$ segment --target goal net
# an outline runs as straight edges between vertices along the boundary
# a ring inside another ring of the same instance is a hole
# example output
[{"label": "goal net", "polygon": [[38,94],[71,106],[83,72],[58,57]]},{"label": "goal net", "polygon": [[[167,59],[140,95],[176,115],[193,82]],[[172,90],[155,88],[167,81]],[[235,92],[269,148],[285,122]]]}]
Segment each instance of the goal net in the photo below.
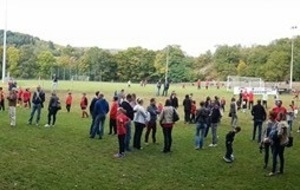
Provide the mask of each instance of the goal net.
[{"label": "goal net", "polygon": [[232,76],[228,76],[227,79],[227,91],[233,91],[235,87],[249,88],[260,87],[264,87],[264,82],[261,78],[251,77]]}]

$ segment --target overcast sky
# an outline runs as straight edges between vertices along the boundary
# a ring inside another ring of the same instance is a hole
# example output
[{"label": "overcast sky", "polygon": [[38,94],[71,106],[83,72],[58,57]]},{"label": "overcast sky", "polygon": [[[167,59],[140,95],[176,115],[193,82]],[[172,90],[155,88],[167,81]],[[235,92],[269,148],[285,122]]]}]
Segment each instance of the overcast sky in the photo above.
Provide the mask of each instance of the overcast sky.
[{"label": "overcast sky", "polygon": [[[231,45],[238,44],[245,46],[256,44],[267,44],[276,38],[289,37],[293,34],[299,34],[300,18],[300,1],[294,0],[8,0],[8,7],[7,26],[8,30],[30,34],[45,40],[50,40],[57,44],[77,46],[97,46],[101,48],[125,49],[129,47],[140,46],[154,50],[161,49],[170,44],[180,45],[184,51],[191,55],[196,56],[208,50],[214,50],[216,45],[227,44]],[[4,10],[5,0],[0,0],[0,28],[4,28]],[[291,26],[298,25],[298,29],[292,32]]]}]

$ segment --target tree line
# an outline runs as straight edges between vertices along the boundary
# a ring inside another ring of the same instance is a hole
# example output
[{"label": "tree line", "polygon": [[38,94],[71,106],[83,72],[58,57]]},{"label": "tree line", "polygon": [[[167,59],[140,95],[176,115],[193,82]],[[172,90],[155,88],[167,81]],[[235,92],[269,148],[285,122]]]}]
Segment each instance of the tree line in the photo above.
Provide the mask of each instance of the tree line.
[{"label": "tree line", "polygon": [[[77,80],[108,81],[127,81],[138,82],[142,80],[155,81],[164,78],[166,71],[166,64],[168,61],[168,78],[175,82],[192,82],[198,79],[205,80],[226,80],[227,75],[234,75],[254,77],[260,77],[267,81],[281,81],[289,79],[289,74],[291,58],[291,39],[286,38],[275,40],[267,45],[257,45],[249,47],[244,47],[240,45],[218,45],[214,53],[208,51],[196,57],[189,56],[177,45],[170,45],[161,50],[155,51],[139,47],[133,47],[123,50],[109,50],[96,47],[84,48],[57,45],[50,41],[44,41],[34,36],[7,31],[7,70],[13,78],[31,79],[38,78],[50,79],[53,74],[57,75],[59,79],[68,80],[72,79]],[[300,36],[296,36],[294,40],[294,80],[300,80]],[[2,66],[2,57],[3,47],[0,45],[0,62]],[[0,30],[0,43],[3,44],[3,31]]]}]

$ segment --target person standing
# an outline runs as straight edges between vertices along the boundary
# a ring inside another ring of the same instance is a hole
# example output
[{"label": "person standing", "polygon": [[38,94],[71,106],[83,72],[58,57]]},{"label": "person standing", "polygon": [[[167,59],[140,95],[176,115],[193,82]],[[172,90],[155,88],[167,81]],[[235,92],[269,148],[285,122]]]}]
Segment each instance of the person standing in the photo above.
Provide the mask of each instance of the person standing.
[{"label": "person standing", "polygon": [[198,90],[201,89],[201,80],[199,78],[197,81],[197,88]]},{"label": "person standing", "polygon": [[126,110],[125,110],[121,107],[118,108],[116,119],[117,129],[118,138],[119,150],[119,152],[113,156],[116,158],[123,158],[125,155],[125,137],[127,132],[126,130],[126,126],[130,121],[130,120],[126,115]]},{"label": "person standing", "polygon": [[164,140],[164,144],[163,153],[167,153],[171,152],[172,140],[172,131],[174,123],[173,116],[175,114],[177,114],[178,117],[178,114],[175,108],[171,105],[171,102],[168,98],[165,103],[165,105],[160,115],[159,120],[161,126],[163,130]]},{"label": "person standing", "polygon": [[163,91],[162,96],[168,96],[169,84],[168,80],[165,80],[163,88]]},{"label": "person standing", "polygon": [[229,117],[231,117],[231,124],[232,128],[235,128],[237,125],[238,118],[237,115],[237,104],[235,99],[234,96],[231,100],[230,108],[229,113]]},{"label": "person standing", "polygon": [[0,110],[6,111],[5,110],[5,95],[2,87],[0,87]]},{"label": "person standing", "polygon": [[7,97],[8,101],[9,111],[10,121],[10,125],[11,127],[15,127],[16,125],[16,113],[17,97],[17,89],[15,88],[11,88],[13,89],[9,92],[9,96]]},{"label": "person standing", "polygon": [[[117,134],[117,120],[118,104],[118,97],[114,96],[116,97],[113,97],[113,101],[111,105],[110,116],[109,114],[110,119],[109,124],[109,135],[112,135],[113,130],[114,131],[114,135]],[[124,135],[125,137],[125,134]]]},{"label": "person standing", "polygon": [[279,115],[278,117],[280,121],[276,130],[275,130],[273,135],[271,135],[271,138],[273,142],[272,144],[273,162],[272,170],[269,174],[269,176],[273,176],[276,175],[277,159],[278,156],[280,160],[280,166],[278,174],[283,174],[284,172],[284,153],[285,147],[288,142],[288,133],[289,135],[288,129],[288,125],[286,121],[286,115],[282,114],[284,113],[279,113]]},{"label": "person standing", "polygon": [[185,120],[184,123],[187,124],[185,123],[190,123],[190,118],[192,106],[192,103],[190,98],[189,95],[186,95],[184,100],[183,102],[184,112],[184,116]]},{"label": "person standing", "polygon": [[279,121],[280,121],[279,115],[281,112],[284,116],[285,118],[287,114],[287,110],[283,105],[282,107],[282,102],[281,100],[277,100],[276,102],[276,106],[271,110],[273,110],[275,115],[276,115],[276,120]]},{"label": "person standing", "polygon": [[226,135],[226,139],[225,143],[226,147],[226,153],[224,157],[223,158],[226,163],[232,163],[234,159],[233,152],[233,147],[232,147],[235,135],[241,131],[241,128],[239,127],[237,127],[235,128]]},{"label": "person standing", "polygon": [[56,91],[58,86],[58,79],[55,73],[52,78],[52,91]]},{"label": "person standing", "polygon": [[220,105],[223,112],[225,112],[226,101],[224,97],[222,97],[220,101]]},{"label": "person standing", "polygon": [[31,104],[30,101],[31,97],[31,93],[29,88],[26,88],[24,94],[23,95],[24,107],[26,108],[27,107],[31,108]]},{"label": "person standing", "polygon": [[[132,98],[131,94],[127,94],[126,97],[126,98],[122,103],[120,107],[121,107],[127,112],[125,113],[128,118],[132,121],[134,117],[134,112],[132,106],[131,107],[130,103],[132,99]],[[126,127],[125,144],[125,150],[127,151],[131,151],[130,147],[131,133],[131,122],[127,122]]]},{"label": "person standing", "polygon": [[269,160],[269,156],[271,144],[270,138],[269,140],[270,133],[272,130],[276,130],[278,123],[276,120],[276,116],[273,111],[270,111],[269,114],[269,118],[266,124],[266,128],[264,130],[262,137],[262,139],[260,147],[261,153],[263,148],[264,150],[264,167],[262,168],[266,169],[268,165]]},{"label": "person standing", "polygon": [[147,130],[145,136],[145,144],[148,145],[148,141],[151,130],[152,132],[152,142],[155,143],[156,143],[156,139],[157,123],[157,114],[161,113],[160,112],[157,107],[156,104],[156,100],[153,98],[150,99],[150,104],[147,108],[147,110],[150,114],[150,120],[147,125]]},{"label": "person standing", "polygon": [[161,80],[159,80],[156,85],[157,89],[157,91],[156,95],[159,96],[160,96],[161,84],[162,86]]},{"label": "person standing", "polygon": [[[61,105],[60,104],[59,99],[56,94],[57,93],[53,92],[49,102],[48,109],[48,123],[44,126],[46,127],[50,127],[55,125],[56,119],[56,115],[58,111],[59,110],[61,109]],[[52,125],[51,122],[51,116],[52,118]]]},{"label": "person standing", "polygon": [[256,132],[257,128],[258,130],[258,143],[262,142],[261,141],[262,129],[262,125],[265,120],[266,120],[266,116],[267,116],[266,112],[264,108],[261,104],[261,100],[257,100],[257,104],[252,108],[251,113],[253,117],[254,124],[253,129],[253,133],[252,140],[255,140]]},{"label": "person standing", "polygon": [[73,100],[72,95],[72,93],[70,92],[68,92],[68,94],[66,98],[66,103],[65,101],[66,105],[66,109],[69,114],[71,108],[72,102],[72,98]]},{"label": "person standing", "polygon": [[192,104],[191,107],[191,118],[190,119],[191,123],[195,123],[196,113],[197,109],[196,105],[196,101],[195,101],[191,99]]},{"label": "person standing", "polygon": [[175,92],[172,92],[170,98],[172,107],[173,106],[176,110],[178,107],[178,100],[177,96]]},{"label": "person standing", "polygon": [[124,99],[125,95],[124,89],[120,89],[122,90],[118,93],[117,94],[118,100],[118,104],[121,105]]},{"label": "person standing", "polygon": [[243,112],[246,112],[247,107],[248,103],[248,94],[247,90],[243,90],[245,91],[242,93],[242,108]]},{"label": "person standing", "polygon": [[196,138],[195,143],[196,147],[195,150],[202,149],[204,145],[204,138],[207,126],[209,114],[210,113],[208,109],[205,106],[205,102],[203,101],[200,102],[200,107],[197,111],[195,120],[196,122]]},{"label": "person standing", "polygon": [[39,85],[36,90],[33,94],[32,101],[32,111],[30,117],[28,121],[28,124],[31,125],[35,112],[37,112],[36,123],[37,127],[39,124],[41,112],[41,110],[44,106],[45,96],[45,94]]},{"label": "person standing", "polygon": [[266,91],[265,91],[262,96],[262,105],[267,109],[268,108],[267,105],[268,99],[268,95]]},{"label": "person standing", "polygon": [[80,102],[80,106],[82,111],[82,118],[88,118],[89,116],[89,115],[86,110],[86,109],[88,105],[88,100],[86,96],[86,92],[85,94],[84,92]]},{"label": "person standing", "polygon": [[99,96],[97,101],[95,104],[93,112],[93,116],[94,124],[92,132],[90,138],[94,138],[95,137],[98,132],[99,134],[99,139],[102,139],[104,134],[104,126],[106,115],[109,111],[109,106],[108,102],[104,99],[104,95],[103,93],[99,93]]},{"label": "person standing", "polygon": [[98,91],[96,91],[95,94],[95,96],[92,100],[90,104],[89,109],[91,117],[92,117],[92,122],[90,128],[90,133],[89,133],[91,136],[93,128],[94,124],[94,120],[93,118],[95,118],[94,114],[93,113],[95,105],[96,101],[97,103],[98,97],[100,92]]},{"label": "person standing", "polygon": [[222,116],[219,106],[214,102],[213,105],[210,115],[211,123],[212,139],[212,143],[208,146],[211,147],[216,147],[217,145],[217,131],[218,125]]},{"label": "person standing", "polygon": [[252,91],[251,90],[248,94],[249,103],[248,104],[248,108],[250,111],[253,107],[254,103],[254,95]]},{"label": "person standing", "polygon": [[134,113],[135,111],[134,118],[135,129],[134,138],[133,147],[139,150],[141,150],[142,149],[141,144],[141,138],[142,134],[147,122],[147,116],[148,118],[146,111],[143,106],[143,99],[138,98],[137,100],[137,104],[134,108]]}]

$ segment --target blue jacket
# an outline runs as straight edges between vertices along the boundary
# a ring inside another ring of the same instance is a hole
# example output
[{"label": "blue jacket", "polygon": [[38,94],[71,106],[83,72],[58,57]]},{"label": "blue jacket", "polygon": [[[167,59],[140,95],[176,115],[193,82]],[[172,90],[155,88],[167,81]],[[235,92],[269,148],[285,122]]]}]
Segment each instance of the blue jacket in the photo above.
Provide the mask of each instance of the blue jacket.
[{"label": "blue jacket", "polygon": [[36,90],[33,94],[32,103],[35,104],[40,104],[42,105],[44,103],[45,99],[45,93],[42,91],[38,92]]},{"label": "blue jacket", "polygon": [[93,118],[94,118],[98,116],[102,117],[106,117],[105,116],[109,111],[109,106],[108,102],[104,99],[99,99],[95,104],[93,112]]}]

